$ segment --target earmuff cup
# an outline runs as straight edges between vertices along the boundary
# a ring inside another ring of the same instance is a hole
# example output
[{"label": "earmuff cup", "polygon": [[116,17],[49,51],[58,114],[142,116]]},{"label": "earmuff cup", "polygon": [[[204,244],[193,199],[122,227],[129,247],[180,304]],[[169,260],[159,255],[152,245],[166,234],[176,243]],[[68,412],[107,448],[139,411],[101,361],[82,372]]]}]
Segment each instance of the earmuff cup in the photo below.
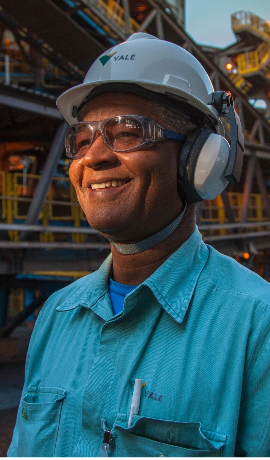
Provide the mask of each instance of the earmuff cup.
[{"label": "earmuff cup", "polygon": [[190,133],[184,143],[180,151],[178,166],[178,185],[179,193],[182,197],[183,193],[188,202],[196,203],[205,199],[211,200],[220,194],[224,190],[228,183],[225,177],[226,167],[229,159],[230,147],[225,138],[218,134],[213,133],[210,129],[197,129]]}]

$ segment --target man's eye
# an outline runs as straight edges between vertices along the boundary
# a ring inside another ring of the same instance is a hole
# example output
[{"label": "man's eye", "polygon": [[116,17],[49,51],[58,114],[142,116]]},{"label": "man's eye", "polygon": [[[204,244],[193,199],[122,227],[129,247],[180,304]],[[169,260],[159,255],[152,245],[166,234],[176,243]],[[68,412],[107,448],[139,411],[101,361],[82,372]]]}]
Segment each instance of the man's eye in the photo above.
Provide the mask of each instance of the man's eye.
[{"label": "man's eye", "polygon": [[77,145],[78,150],[80,150],[88,148],[90,145],[90,139],[86,139],[79,141]]}]

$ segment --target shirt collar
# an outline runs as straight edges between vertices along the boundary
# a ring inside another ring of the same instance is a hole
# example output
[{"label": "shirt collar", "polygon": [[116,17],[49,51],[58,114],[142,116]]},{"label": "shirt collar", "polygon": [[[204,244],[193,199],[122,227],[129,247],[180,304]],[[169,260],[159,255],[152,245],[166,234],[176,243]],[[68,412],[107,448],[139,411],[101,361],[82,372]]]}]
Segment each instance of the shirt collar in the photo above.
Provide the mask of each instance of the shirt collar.
[{"label": "shirt collar", "polygon": [[209,251],[207,247],[202,240],[202,237],[196,226],[191,236],[182,244],[180,248],[171,255],[167,261],[160,266],[143,284],[150,288],[157,300],[168,313],[178,322],[182,322],[191,300],[199,277],[208,259]]},{"label": "shirt collar", "polygon": [[[130,299],[139,295],[140,286],[147,286],[152,292],[156,299],[167,312],[178,322],[182,322],[189,305],[199,277],[207,261],[209,251],[206,245],[202,242],[202,238],[196,225],[195,230],[185,243],[168,258],[152,275],[133,291],[129,295]],[[67,301],[57,307],[57,311],[65,311],[74,309],[79,306],[91,308],[100,316],[106,320],[110,319],[113,315],[108,313],[109,296],[108,291],[108,281],[112,260],[111,253],[95,273],[84,278],[85,282],[84,281],[80,287]]]}]

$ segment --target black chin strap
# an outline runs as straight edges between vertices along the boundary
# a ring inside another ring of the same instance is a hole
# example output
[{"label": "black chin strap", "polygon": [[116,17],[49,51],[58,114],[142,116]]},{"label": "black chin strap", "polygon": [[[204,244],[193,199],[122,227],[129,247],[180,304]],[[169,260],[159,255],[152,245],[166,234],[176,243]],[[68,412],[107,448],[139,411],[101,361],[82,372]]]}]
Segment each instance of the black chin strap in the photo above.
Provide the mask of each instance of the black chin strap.
[{"label": "black chin strap", "polygon": [[157,233],[147,238],[136,243],[125,244],[123,243],[115,243],[109,239],[109,240],[114,248],[118,253],[126,255],[137,254],[144,251],[149,249],[155,246],[170,236],[180,223],[183,217],[187,207],[186,203],[184,209],[181,213],[176,219],[163,229]]}]

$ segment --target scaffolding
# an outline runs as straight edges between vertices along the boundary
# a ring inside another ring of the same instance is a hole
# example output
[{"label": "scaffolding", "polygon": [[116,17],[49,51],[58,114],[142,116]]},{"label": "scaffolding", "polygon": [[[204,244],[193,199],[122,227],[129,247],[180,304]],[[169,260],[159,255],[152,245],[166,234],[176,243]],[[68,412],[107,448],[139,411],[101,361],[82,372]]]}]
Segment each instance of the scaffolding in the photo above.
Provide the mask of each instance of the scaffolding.
[{"label": "scaffolding", "polygon": [[249,12],[239,11],[231,16],[232,30],[239,36],[248,34],[255,38],[255,44],[259,39],[261,42],[255,50],[241,53],[237,56],[237,68],[239,74],[246,77],[250,77],[259,72],[267,79],[270,79],[270,23]]}]

